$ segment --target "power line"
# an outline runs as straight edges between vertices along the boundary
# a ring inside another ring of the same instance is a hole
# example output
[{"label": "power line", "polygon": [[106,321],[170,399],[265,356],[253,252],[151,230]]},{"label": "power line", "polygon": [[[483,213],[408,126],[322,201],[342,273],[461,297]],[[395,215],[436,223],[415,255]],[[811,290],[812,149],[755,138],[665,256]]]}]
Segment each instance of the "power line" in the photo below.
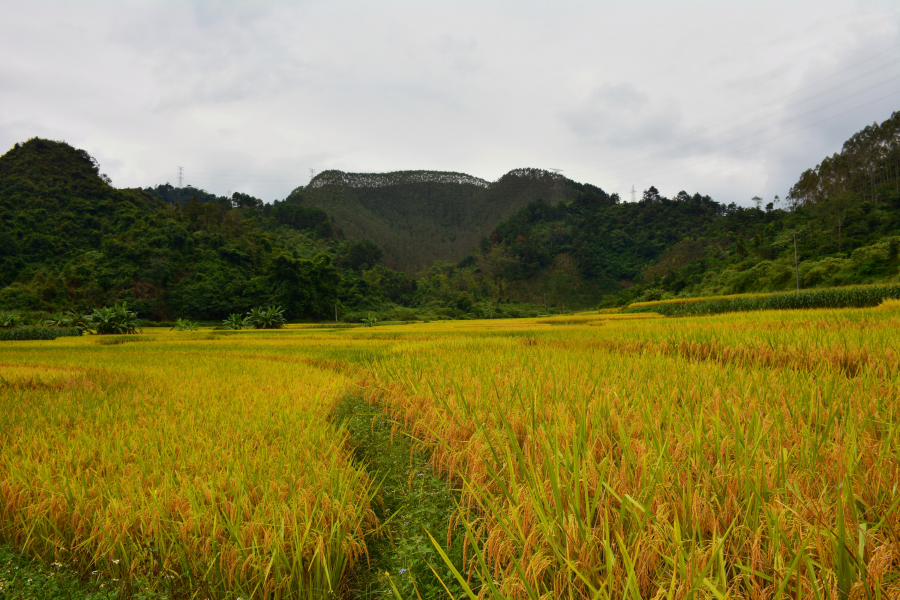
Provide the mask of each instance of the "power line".
[{"label": "power line", "polygon": [[[590,168],[579,173],[592,173],[596,175],[645,162],[655,158],[660,158],[674,153],[683,151],[703,143],[708,142],[728,133],[731,133],[758,123],[784,111],[777,111],[758,119],[720,132],[714,135],[703,138],[676,148],[654,154],[648,155],[640,159],[604,167]],[[897,77],[878,83],[828,104],[800,114],[780,123],[785,124],[797,121],[816,113],[831,108],[836,105],[866,93],[884,85],[900,81]],[[764,130],[750,134],[750,137],[763,134]],[[725,142],[726,146],[735,142]]]},{"label": "power line", "polygon": [[[900,90],[879,98],[831,116],[816,122],[783,134],[755,144],[734,150],[718,154],[701,161],[688,165],[684,165],[664,171],[654,172],[654,175],[666,174],[706,163],[728,155],[734,154],[759,147],[786,137],[857,110],[876,103],[896,95],[900,94]],[[644,169],[627,173],[624,175],[640,176],[649,171],[646,167]],[[616,184],[616,187],[622,184]]]},{"label": "power line", "polygon": [[562,198],[563,187],[561,185],[562,176],[561,175],[562,169],[556,168],[551,168],[548,170],[553,172],[553,186],[551,189],[552,194],[551,203],[554,205],[558,204]]},{"label": "power line", "polygon": [[[814,94],[802,100],[797,101],[763,117],[759,117],[749,123],[732,128],[731,130],[739,129],[784,111],[788,109],[810,101],[858,81],[872,74],[900,63],[900,59],[895,59],[858,75],[848,80]],[[836,72],[812,84],[805,86],[778,99],[760,105],[748,113],[741,115],[746,116],[805,92],[831,79],[854,69],[884,54],[900,48],[900,45],[894,45],[851,66]],[[634,163],[646,158],[645,151],[639,151],[611,161],[602,166],[579,170],[579,174],[595,173],[600,170]],[[708,126],[690,134],[686,134],[672,140],[651,146],[648,150],[652,150],[680,142],[705,132],[713,130],[730,121],[730,120],[717,124]],[[728,131],[714,134],[713,138],[723,134]],[[662,154],[679,150],[673,149],[663,152]],[[688,145],[694,145],[701,142],[701,140]]]},{"label": "power line", "polygon": [[250,175],[245,176],[239,175],[228,175],[204,174],[192,173],[192,180],[202,179],[203,180],[230,181],[241,181],[248,180],[279,183],[289,181],[296,181],[303,178],[301,175],[286,175],[272,176]]},{"label": "power line", "polygon": [[[777,99],[761,104],[750,112],[755,112],[779,103],[792,97],[803,93],[807,90],[811,89],[833,78],[853,70],[862,65],[884,54],[900,48],[900,43],[888,48],[839,71],[837,71],[813,83],[800,88]],[[892,65],[899,61],[896,60],[882,65],[863,75],[867,75]],[[729,100],[724,99],[712,105],[707,105],[708,107],[715,106]],[[853,80],[844,84],[839,84],[835,89],[856,80]],[[773,77],[759,85],[769,82]]]}]

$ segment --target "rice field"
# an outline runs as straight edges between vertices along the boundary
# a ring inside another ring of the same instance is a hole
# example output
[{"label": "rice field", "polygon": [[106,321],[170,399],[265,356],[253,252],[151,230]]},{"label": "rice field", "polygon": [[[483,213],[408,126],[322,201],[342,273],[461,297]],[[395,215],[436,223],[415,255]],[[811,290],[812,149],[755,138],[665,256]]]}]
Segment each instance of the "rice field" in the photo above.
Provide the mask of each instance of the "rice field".
[{"label": "rice field", "polygon": [[[374,510],[383,501],[378,476],[352,460],[353,440],[333,416],[342,396],[360,394],[391,417],[396,436],[410,435],[440,478],[458,491],[459,504],[446,531],[430,531],[434,568],[459,598],[899,598],[900,590],[900,304],[865,309],[750,312],[705,317],[663,318],[650,314],[589,314],[528,320],[441,322],[351,329],[220,332],[147,331],[140,336],[71,338],[0,344],[0,538],[32,555],[117,579],[125,596],[150,588],[187,598],[319,598],[360,596],[346,583],[354,570],[380,568],[369,561],[369,548],[391,535]],[[402,572],[384,575],[400,596]]]}]

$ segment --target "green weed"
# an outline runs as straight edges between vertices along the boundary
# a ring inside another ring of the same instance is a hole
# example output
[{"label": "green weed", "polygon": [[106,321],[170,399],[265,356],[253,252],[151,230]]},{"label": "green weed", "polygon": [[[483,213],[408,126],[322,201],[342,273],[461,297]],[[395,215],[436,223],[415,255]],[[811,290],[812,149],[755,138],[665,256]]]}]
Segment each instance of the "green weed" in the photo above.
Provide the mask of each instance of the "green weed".
[{"label": "green weed", "polygon": [[429,538],[429,534],[446,545],[442,549],[459,569],[462,564],[462,546],[465,530],[454,525],[459,494],[434,474],[429,455],[376,404],[372,404],[360,395],[347,395],[336,408],[335,418],[349,433],[355,461],[363,465],[379,486],[379,493],[371,505],[379,520],[379,527],[368,541],[369,561],[359,563],[360,568],[350,576],[347,585],[357,598],[367,599],[393,596],[395,590],[403,598],[446,598],[447,594],[435,574],[434,569],[445,582],[451,582],[450,590],[456,598],[463,592]]}]

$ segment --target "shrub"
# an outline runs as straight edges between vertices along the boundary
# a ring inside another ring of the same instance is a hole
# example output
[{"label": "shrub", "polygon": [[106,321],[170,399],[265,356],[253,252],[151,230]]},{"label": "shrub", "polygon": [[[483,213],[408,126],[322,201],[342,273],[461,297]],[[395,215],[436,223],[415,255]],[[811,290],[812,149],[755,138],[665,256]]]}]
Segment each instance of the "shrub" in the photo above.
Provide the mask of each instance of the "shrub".
[{"label": "shrub", "polygon": [[404,307],[397,307],[384,315],[386,320],[401,321],[413,321],[418,320],[418,316],[413,309]]},{"label": "shrub", "polygon": [[452,318],[456,317],[459,313],[457,309],[449,307],[435,307],[430,310],[436,318],[440,318],[445,319]]},{"label": "shrub", "polygon": [[112,307],[105,307],[96,309],[90,314],[83,317],[86,330],[95,335],[124,334],[134,334],[140,331],[141,322],[135,313],[127,309],[127,304],[123,302]]},{"label": "shrub", "polygon": [[473,302],[471,296],[466,292],[460,292],[456,299],[455,304],[456,308],[464,313],[467,313],[471,311],[473,306]]},{"label": "shrub", "polygon": [[286,321],[283,315],[284,310],[276,306],[270,306],[265,308],[259,307],[253,309],[247,314],[246,323],[256,329],[279,329],[283,327]]},{"label": "shrub", "polygon": [[82,330],[74,327],[70,328],[27,327],[10,328],[0,329],[0,341],[16,341],[39,340],[52,340],[59,337],[76,336],[82,335]]},{"label": "shrub", "polygon": [[644,290],[640,297],[634,301],[637,302],[645,302],[663,300],[674,298],[672,294],[667,292],[663,289],[659,288],[649,288]]}]

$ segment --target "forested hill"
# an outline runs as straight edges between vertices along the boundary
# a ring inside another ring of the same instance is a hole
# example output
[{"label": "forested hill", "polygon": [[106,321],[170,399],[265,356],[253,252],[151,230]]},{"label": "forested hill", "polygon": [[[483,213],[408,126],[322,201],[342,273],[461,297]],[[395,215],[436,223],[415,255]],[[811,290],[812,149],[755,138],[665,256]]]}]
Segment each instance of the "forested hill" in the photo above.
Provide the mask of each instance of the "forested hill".
[{"label": "forested hill", "polygon": [[[115,189],[89,154],[63,143],[36,138],[17,145],[0,158],[0,310],[45,311],[84,310],[126,299],[143,317],[158,320],[187,317],[212,320],[268,303],[281,305],[290,319],[333,317],[336,304],[341,315],[354,318],[370,310],[384,314],[401,308],[448,316],[516,314],[507,301],[571,308],[625,303],[633,300],[785,290],[795,288],[794,251],[796,242],[801,288],[873,282],[897,277],[900,251],[900,113],[881,123],[869,126],[848,140],[841,151],[802,173],[786,199],[759,199],[755,206],[724,205],[705,195],[682,192],[668,198],[651,186],[638,202],[626,203],[596,187],[567,180],[537,169],[516,170],[491,183],[464,174],[418,171],[381,174],[321,173],[307,186],[272,204],[239,192],[226,199],[192,188]],[[382,263],[422,275],[417,280]]]},{"label": "forested hill", "polygon": [[[415,281],[377,265],[382,251],[368,240],[348,241],[336,237],[325,212],[289,202],[266,204],[244,193],[221,199],[192,188],[174,191],[167,186],[146,190],[113,188],[88,153],[63,143],[35,138],[14,147],[0,158],[0,310],[49,311],[68,309],[83,311],[125,300],[143,317],[160,320],[182,317],[217,319],[261,305],[280,304],[290,319],[333,316],[336,302],[343,312],[394,303],[410,304],[416,291]],[[379,280],[374,291],[361,276],[370,270]]]},{"label": "forested hill", "polygon": [[844,144],[843,150],[803,173],[785,200],[757,198],[753,207],[720,204],[709,197],[681,192],[669,199],[651,186],[637,203],[623,203],[600,190],[566,182],[575,198],[554,207],[540,201],[530,204],[498,226],[461,265],[462,270],[474,268],[474,279],[499,283],[507,295],[522,300],[589,305],[605,296],[620,303],[630,299],[727,294],[795,288],[794,239],[797,245],[801,288],[862,283],[897,277],[900,240],[900,113],[894,113],[887,121],[863,129]]},{"label": "forested hill", "polygon": [[554,196],[553,187],[560,185],[560,198],[566,198],[570,192],[564,189],[564,180],[547,171],[536,169],[516,169],[492,183],[465,174],[429,171],[405,171],[381,174],[352,173],[325,171],[319,174],[305,188],[297,188],[286,200],[322,209],[335,219],[335,224],[349,237],[355,239],[369,238],[384,250],[384,263],[390,267],[412,274],[437,261],[456,262],[463,258],[498,224],[529,203],[540,198],[551,201]]}]

